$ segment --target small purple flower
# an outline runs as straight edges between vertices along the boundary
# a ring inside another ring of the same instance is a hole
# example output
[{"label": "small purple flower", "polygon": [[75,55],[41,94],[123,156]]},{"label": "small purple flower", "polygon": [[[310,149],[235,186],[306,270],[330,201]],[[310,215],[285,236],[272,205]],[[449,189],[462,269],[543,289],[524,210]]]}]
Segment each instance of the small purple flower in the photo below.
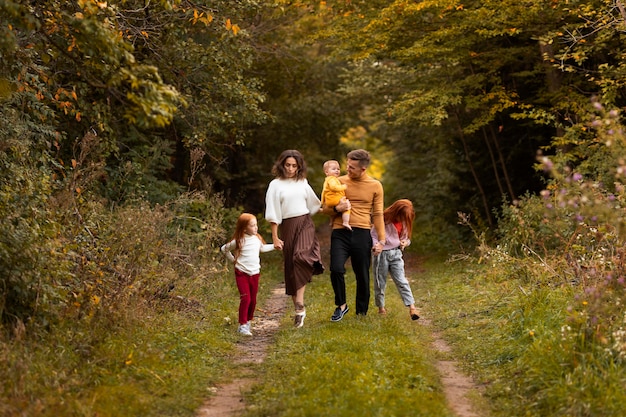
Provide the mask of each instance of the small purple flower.
[{"label": "small purple flower", "polygon": [[546,208],[550,210],[553,209],[553,205],[551,203],[547,203],[546,206]]},{"label": "small purple flower", "polygon": [[554,165],[552,161],[548,158],[547,157],[543,157],[541,160],[543,168],[544,171],[548,172],[552,170]]},{"label": "small purple flower", "polygon": [[601,103],[599,102],[594,102],[593,105],[596,110],[601,110],[603,107]]},{"label": "small purple flower", "polygon": [[576,221],[581,222],[583,221],[583,216],[579,214],[577,216],[576,214],[576,218],[575,216]]},{"label": "small purple flower", "polygon": [[615,195],[611,194],[608,195],[608,200],[610,201],[614,201],[616,199]]},{"label": "small purple flower", "polygon": [[575,181],[579,182],[578,181],[582,180],[583,177],[582,174],[578,173],[574,173],[572,177],[574,181]]}]

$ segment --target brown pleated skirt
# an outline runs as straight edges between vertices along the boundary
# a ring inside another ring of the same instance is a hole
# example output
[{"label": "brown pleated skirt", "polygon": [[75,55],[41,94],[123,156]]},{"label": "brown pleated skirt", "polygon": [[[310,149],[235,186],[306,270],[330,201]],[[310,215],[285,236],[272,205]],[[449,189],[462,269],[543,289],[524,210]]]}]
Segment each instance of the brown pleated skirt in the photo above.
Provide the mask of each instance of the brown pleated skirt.
[{"label": "brown pleated skirt", "polygon": [[323,272],[322,262],[320,252],[320,245],[315,232],[315,227],[310,215],[299,216],[299,217],[284,219],[280,226],[281,238],[284,243],[283,249],[284,265],[284,276],[286,291],[286,295],[296,295],[297,290],[312,281],[312,276]]}]

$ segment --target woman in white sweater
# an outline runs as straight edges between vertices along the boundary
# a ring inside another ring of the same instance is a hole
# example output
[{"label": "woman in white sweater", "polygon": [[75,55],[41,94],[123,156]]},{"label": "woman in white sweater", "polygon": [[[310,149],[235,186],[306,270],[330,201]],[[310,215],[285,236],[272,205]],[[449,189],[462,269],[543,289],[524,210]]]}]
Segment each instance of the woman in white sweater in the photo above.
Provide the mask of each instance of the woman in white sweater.
[{"label": "woman in white sweater", "polygon": [[284,275],[286,294],[291,296],[295,308],[294,327],[302,327],[306,316],[304,297],[306,284],[312,281],[312,275],[321,274],[324,270],[321,259],[319,242],[315,233],[315,227],[311,216],[320,210],[320,201],[306,178],[306,164],[300,152],[296,150],[286,150],[279,156],[272,169],[272,173],[275,177],[269,184],[266,194],[266,207],[265,218],[271,225],[273,243],[275,248],[283,251],[284,263]]}]

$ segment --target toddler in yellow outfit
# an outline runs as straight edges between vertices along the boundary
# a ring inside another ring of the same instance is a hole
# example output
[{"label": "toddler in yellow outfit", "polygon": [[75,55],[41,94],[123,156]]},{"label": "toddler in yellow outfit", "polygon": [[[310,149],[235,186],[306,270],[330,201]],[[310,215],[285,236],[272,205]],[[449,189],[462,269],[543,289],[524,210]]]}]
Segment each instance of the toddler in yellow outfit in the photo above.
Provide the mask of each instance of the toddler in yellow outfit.
[{"label": "toddler in yellow outfit", "polygon": [[[345,192],[347,185],[341,183],[338,178],[340,174],[340,166],[337,160],[328,160],[323,164],[323,169],[326,176],[321,195],[321,202],[322,206],[333,207],[340,203],[343,200],[345,200]],[[342,223],[345,228],[352,230],[352,229],[349,223],[350,217],[350,211],[348,210],[342,212]]]}]

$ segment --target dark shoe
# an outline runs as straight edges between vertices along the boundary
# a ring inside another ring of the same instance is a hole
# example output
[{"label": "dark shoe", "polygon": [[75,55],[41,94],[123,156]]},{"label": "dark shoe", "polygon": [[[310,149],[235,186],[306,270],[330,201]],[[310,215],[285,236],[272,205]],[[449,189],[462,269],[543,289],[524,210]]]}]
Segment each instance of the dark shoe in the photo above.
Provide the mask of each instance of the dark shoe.
[{"label": "dark shoe", "polygon": [[335,311],[331,317],[331,321],[335,322],[340,321],[347,312],[348,312],[349,308],[346,304],[346,307],[343,311],[340,306],[336,308]]},{"label": "dark shoe", "polygon": [[418,320],[420,317],[418,311],[418,309],[414,307],[411,307],[410,310],[410,315],[412,320]]}]

